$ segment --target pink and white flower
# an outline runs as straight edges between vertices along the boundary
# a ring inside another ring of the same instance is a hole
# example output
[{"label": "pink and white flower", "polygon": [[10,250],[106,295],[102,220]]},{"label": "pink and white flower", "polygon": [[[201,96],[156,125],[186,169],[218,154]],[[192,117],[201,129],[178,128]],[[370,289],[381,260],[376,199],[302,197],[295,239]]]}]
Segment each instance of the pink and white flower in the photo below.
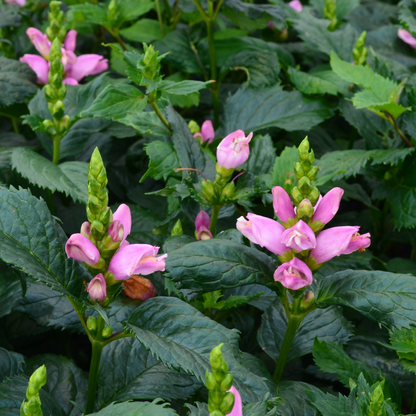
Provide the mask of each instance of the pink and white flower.
[{"label": "pink and white flower", "polygon": [[94,301],[102,302],[106,299],[107,295],[106,281],[102,273],[101,273],[97,275],[90,281],[90,282],[87,288],[87,292],[89,293],[90,298]]},{"label": "pink and white flower", "polygon": [[22,7],[24,7],[26,4],[26,0],[4,0],[4,3],[7,4],[16,5]]},{"label": "pink and white flower", "polygon": [[211,120],[205,120],[201,127],[201,131],[194,134],[193,137],[199,139],[203,143],[207,141],[208,141],[209,145],[214,140],[215,136],[215,131],[212,123]]},{"label": "pink and white flower", "polygon": [[254,133],[250,133],[247,138],[242,130],[237,130],[227,136],[222,140],[218,146],[217,151],[217,159],[219,167],[223,167],[227,169],[234,169],[246,162],[249,156],[250,152],[249,147],[249,143]]},{"label": "pink and white flower", "polygon": [[311,229],[304,221],[300,220],[292,227],[284,231],[281,237],[281,242],[295,251],[298,252],[315,248],[316,244],[316,240],[314,232]]},{"label": "pink and white flower", "polygon": [[308,266],[304,262],[299,259],[295,257],[290,262],[284,263],[278,267],[274,274],[274,280],[280,282],[285,288],[293,290],[298,290],[310,285],[312,283],[313,279],[312,273]]},{"label": "pink and white flower", "polygon": [[197,239],[200,240],[206,240],[211,239],[213,238],[212,234],[209,229],[210,223],[210,218],[208,214],[204,211],[202,209],[197,216],[195,220],[195,224]]},{"label": "pink and white flower", "polygon": [[77,233],[70,236],[65,246],[65,250],[68,257],[85,263],[90,266],[93,266],[97,264],[100,258],[100,253],[96,246],[87,238],[83,234]]},{"label": "pink and white flower", "polygon": [[281,222],[286,223],[290,219],[295,219],[295,211],[290,197],[284,189],[279,186],[272,188],[273,203],[273,207],[277,217]]},{"label": "pink and white flower", "polygon": [[411,33],[407,31],[404,29],[400,28],[399,30],[398,28],[398,37],[413,48],[414,49],[416,49],[416,40]]}]

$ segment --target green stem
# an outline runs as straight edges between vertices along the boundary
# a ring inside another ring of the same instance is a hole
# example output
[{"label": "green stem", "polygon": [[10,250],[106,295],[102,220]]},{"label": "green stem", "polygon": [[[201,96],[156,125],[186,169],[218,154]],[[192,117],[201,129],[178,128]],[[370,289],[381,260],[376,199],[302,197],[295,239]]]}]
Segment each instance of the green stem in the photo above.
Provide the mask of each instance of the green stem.
[{"label": "green stem", "polygon": [[[86,405],[85,414],[86,415],[93,413],[96,395],[96,390],[98,377],[98,373],[101,356],[103,347],[101,343],[93,340],[92,345],[92,355],[90,367],[88,386],[87,401]],[[100,319],[100,315],[98,315],[98,322]],[[98,324],[97,329],[98,331]]]},{"label": "green stem", "polygon": [[60,148],[60,144],[61,138],[59,137],[55,137],[53,140],[53,160],[52,158],[53,163],[57,165],[59,164]]},{"label": "green stem", "polygon": [[412,143],[410,141],[404,134],[398,126],[397,122],[393,115],[386,111],[385,111],[388,116],[388,120],[393,126],[397,132],[403,140],[407,145],[409,147],[413,147]]},{"label": "green stem", "polygon": [[148,103],[152,108],[158,116],[159,118],[162,122],[168,129],[170,132],[171,134],[172,132],[169,122],[165,119],[165,118],[158,107],[155,101],[151,102],[148,102]]},{"label": "green stem", "polygon": [[202,7],[199,1],[197,0],[193,0],[194,3],[201,15],[204,19],[206,22],[208,18],[208,17],[206,13]]},{"label": "green stem", "polygon": [[219,214],[221,207],[220,205],[215,205],[212,207],[212,211],[210,225],[209,229],[213,236],[214,236],[216,228],[216,226]]},{"label": "green stem", "polygon": [[410,413],[413,413],[414,410],[416,405],[416,375],[415,377],[415,381],[414,388],[413,399],[410,411]]},{"label": "green stem", "polygon": [[11,120],[14,132],[17,134],[19,134],[19,130],[17,122],[15,118],[11,118]]},{"label": "green stem", "polygon": [[110,28],[106,28],[110,33],[117,41],[120,45],[124,51],[127,51],[127,48],[125,44],[121,38],[118,32],[118,30],[114,30]]},{"label": "green stem", "polygon": [[165,31],[163,23],[161,11],[160,4],[160,0],[155,0],[155,2],[157,13],[158,18],[161,30],[163,36],[165,36]]}]

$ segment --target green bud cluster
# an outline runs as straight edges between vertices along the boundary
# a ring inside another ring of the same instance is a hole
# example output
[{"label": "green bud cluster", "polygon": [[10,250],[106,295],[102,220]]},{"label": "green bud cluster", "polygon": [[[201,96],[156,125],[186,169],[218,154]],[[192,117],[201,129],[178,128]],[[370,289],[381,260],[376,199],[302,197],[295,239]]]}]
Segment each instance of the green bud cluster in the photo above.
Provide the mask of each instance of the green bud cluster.
[{"label": "green bud cluster", "polygon": [[57,37],[61,43],[64,41],[66,34],[66,30],[63,24],[64,18],[65,17],[64,12],[60,9],[61,1],[50,1],[50,10],[48,13],[49,26],[46,30],[47,37],[52,43]]},{"label": "green bud cluster", "polygon": [[353,57],[355,66],[356,65],[366,65],[367,63],[367,56],[368,50],[365,46],[365,44],[367,33],[368,32],[364,31],[362,33],[357,40],[354,48],[352,52]]},{"label": "green bud cluster", "polygon": [[26,393],[26,398],[29,400],[23,402],[20,409],[20,416],[43,416],[39,394],[40,389],[46,384],[47,374],[45,364],[36,370],[30,377],[29,382]]},{"label": "green bud cluster", "polygon": [[[309,151],[310,147],[308,137],[306,137],[300,144],[298,149],[300,161],[296,163],[294,168],[295,172],[295,176],[299,183],[291,191],[291,195],[298,210],[297,215],[299,219],[307,217],[307,218],[311,218],[313,214],[313,207],[319,199],[319,190],[313,186],[313,182],[316,178],[317,174],[319,170],[317,166],[312,166],[315,160],[314,153],[312,149]],[[309,203],[305,201],[305,199],[309,200]]]},{"label": "green bud cluster", "polygon": [[367,406],[367,410],[366,414],[369,416],[386,416],[385,400],[384,399],[383,387],[384,381],[377,386],[373,392],[370,400],[370,404]]},{"label": "green bud cluster", "polygon": [[206,386],[209,391],[208,408],[211,416],[224,416],[232,412],[234,404],[234,395],[227,391],[231,388],[233,381],[233,375],[227,371],[229,370],[227,363],[222,356],[221,351],[223,344],[221,344],[211,350],[210,357],[210,361],[212,372],[211,374],[207,369],[205,381]]},{"label": "green bud cluster", "polygon": [[328,30],[331,31],[335,30],[338,22],[336,15],[336,5],[335,0],[325,0],[325,6],[323,11],[324,15],[325,18],[331,21],[331,23],[328,27]]}]

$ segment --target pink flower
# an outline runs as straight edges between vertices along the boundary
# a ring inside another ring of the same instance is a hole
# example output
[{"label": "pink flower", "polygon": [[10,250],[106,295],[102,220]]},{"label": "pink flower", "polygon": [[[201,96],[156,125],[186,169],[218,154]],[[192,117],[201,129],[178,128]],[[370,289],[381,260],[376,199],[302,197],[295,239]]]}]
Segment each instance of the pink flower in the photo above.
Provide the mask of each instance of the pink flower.
[{"label": "pink flower", "polygon": [[90,298],[94,301],[102,302],[106,299],[107,295],[106,281],[102,273],[101,273],[97,275],[90,281],[90,282],[87,288],[87,292],[89,293]]},{"label": "pink flower", "polygon": [[314,258],[317,264],[325,263],[334,257],[343,254],[349,254],[357,250],[361,250],[368,247],[371,243],[369,233],[363,235],[359,235],[358,232],[360,228],[359,226],[341,226],[327,229],[320,232],[316,239],[316,247],[310,252],[310,257]]},{"label": "pink flower", "polygon": [[5,4],[9,4],[16,5],[22,7],[24,7],[26,3],[26,0],[4,0]]},{"label": "pink flower", "polygon": [[37,82],[40,84],[47,84],[48,82],[49,67],[49,63],[43,58],[41,56],[29,54],[26,54],[18,60],[25,63],[36,73],[37,77]]},{"label": "pink flower", "polygon": [[97,248],[90,240],[80,233],[76,233],[71,235],[67,242],[65,246],[65,250],[68,257],[85,263],[90,266],[96,265],[100,258],[100,254]]},{"label": "pink flower", "polygon": [[302,12],[303,8],[302,3],[298,0],[292,0],[294,1],[290,1],[288,4],[291,8],[298,12]]},{"label": "pink flower", "polygon": [[227,415],[230,416],[243,416],[243,409],[242,400],[240,395],[237,389],[233,386],[227,391],[233,393],[234,397],[234,405],[232,411]]},{"label": "pink flower", "polygon": [[316,244],[316,240],[314,232],[311,229],[304,221],[300,220],[292,227],[284,231],[281,237],[281,241],[282,243],[298,252],[315,248]]},{"label": "pink flower", "polygon": [[323,224],[326,224],[333,219],[337,212],[343,195],[344,194],[344,190],[338,187],[335,187],[328,192],[323,198],[318,200],[317,204],[315,206],[315,211],[312,220],[312,222],[318,221]]},{"label": "pink flower", "polygon": [[69,64],[67,70],[65,74],[65,78],[70,78],[78,82],[85,77],[89,75],[94,75],[104,71],[108,69],[108,60],[99,55],[93,54],[89,54],[78,56],[75,64]]},{"label": "pink flower", "polygon": [[305,287],[310,285],[313,280],[312,273],[308,266],[304,262],[299,259],[295,257],[290,262],[284,263],[275,271],[274,276],[274,280],[280,282],[285,288],[293,290],[297,290]]},{"label": "pink flower", "polygon": [[121,221],[117,220],[113,220],[113,221],[110,226],[108,232],[108,234],[111,238],[113,243],[115,242],[122,241],[124,238],[124,229],[123,224]]},{"label": "pink flower", "polygon": [[289,250],[287,246],[281,242],[281,237],[285,229],[281,224],[274,220],[269,218],[249,213],[247,215],[248,221],[243,217],[238,218],[237,223],[237,229],[252,242],[266,248],[275,254],[282,255]]},{"label": "pink flower", "polygon": [[203,144],[205,142],[208,140],[209,145],[213,141],[215,137],[215,133],[212,122],[209,120],[205,120],[201,127],[201,132],[198,132],[193,135],[194,138],[199,138]]},{"label": "pink flower", "polygon": [[119,221],[123,226],[124,232],[123,236],[122,241],[125,241],[131,231],[132,222],[131,215],[131,211],[129,207],[125,204],[121,204],[115,212],[114,211],[113,217],[113,221]]},{"label": "pink flower", "polygon": [[414,49],[416,49],[416,40],[412,35],[412,34],[405,30],[401,28],[399,29],[398,30],[398,37],[413,48]]},{"label": "pink flower", "polygon": [[51,42],[48,40],[47,35],[42,33],[37,29],[32,27],[27,29],[26,33],[29,38],[31,42],[35,47],[38,52],[45,58],[47,59],[48,58],[51,46]]},{"label": "pink flower", "polygon": [[156,256],[160,248],[145,244],[130,244],[119,249],[110,262],[108,269],[113,275],[115,280],[125,280],[134,275],[147,275],[159,271],[165,271],[165,260],[167,254],[157,257]]},{"label": "pink flower", "polygon": [[227,136],[222,140],[218,146],[217,151],[217,159],[219,167],[223,167],[227,169],[234,169],[244,163],[248,159],[250,151],[249,150],[249,143],[254,133],[250,133],[246,138],[243,130],[237,130]]},{"label": "pink flower", "polygon": [[63,47],[64,45],[65,50],[74,52],[75,50],[76,45],[77,31],[75,30],[71,30],[67,33],[64,43]]},{"label": "pink flower", "polygon": [[202,209],[197,216],[195,221],[195,225],[197,237],[198,240],[206,240],[211,239],[213,238],[212,234],[209,229],[210,223],[210,218],[208,214],[204,211]]},{"label": "pink flower", "polygon": [[91,224],[87,221],[82,224],[80,232],[81,234],[88,238],[91,234]]},{"label": "pink flower", "polygon": [[281,186],[277,186],[272,188],[273,202],[273,207],[277,217],[279,218],[279,220],[285,223],[290,219],[295,219],[295,213],[293,205],[291,200],[289,196],[285,190]]}]

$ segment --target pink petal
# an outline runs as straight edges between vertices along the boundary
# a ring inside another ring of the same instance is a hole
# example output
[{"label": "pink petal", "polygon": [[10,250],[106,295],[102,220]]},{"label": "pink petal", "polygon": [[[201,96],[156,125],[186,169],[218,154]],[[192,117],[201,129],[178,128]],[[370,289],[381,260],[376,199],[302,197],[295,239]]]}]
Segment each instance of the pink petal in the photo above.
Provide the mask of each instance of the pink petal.
[{"label": "pink petal", "polygon": [[210,218],[208,214],[203,210],[201,210],[198,214],[195,220],[195,226],[197,233],[201,227],[209,228],[210,224]]},{"label": "pink petal", "polygon": [[407,31],[403,29],[398,29],[398,37],[413,48],[414,49],[416,49],[416,40],[412,35],[412,34]]},{"label": "pink petal", "polygon": [[227,415],[230,416],[243,416],[243,409],[242,400],[240,395],[237,389],[233,386],[232,386],[229,391],[229,392],[233,393],[234,397],[234,405],[232,411]]},{"label": "pink petal", "polygon": [[63,81],[64,84],[71,85],[79,85],[78,83],[75,79],[71,78],[65,78]]},{"label": "pink petal", "polygon": [[117,220],[113,220],[109,228],[108,233],[112,240],[112,242],[116,242],[121,241],[123,240],[124,230],[123,224],[121,221]]},{"label": "pink petal", "polygon": [[27,64],[28,64],[31,69],[36,73],[37,77],[37,82],[40,84],[48,84],[49,67],[49,63],[42,57],[37,55],[26,54],[18,60]]},{"label": "pink petal", "polygon": [[333,219],[337,212],[343,195],[344,194],[344,190],[338,187],[332,189],[323,197],[315,207],[315,211],[313,216],[312,221],[318,221],[322,223],[322,224],[326,224]]},{"label": "pink petal", "polygon": [[273,202],[273,207],[276,214],[280,221],[286,223],[290,218],[295,220],[294,208],[291,200],[289,196],[285,190],[281,186],[277,186],[272,188]]},{"label": "pink petal", "polygon": [[339,227],[335,227],[324,230],[320,232],[316,239],[316,248],[311,251],[310,256],[314,258],[317,264],[320,264],[328,261],[334,257],[342,254],[349,246],[352,236],[359,231],[360,226],[343,226]]},{"label": "pink petal", "polygon": [[69,64],[66,73],[66,78],[72,78],[79,82],[82,79],[86,76],[95,74],[104,70],[108,68],[107,60],[100,61],[104,58],[102,56],[93,54],[79,56],[75,64]]},{"label": "pink petal", "polygon": [[349,254],[355,251],[364,249],[370,246],[371,242],[370,237],[371,237],[370,233],[365,233],[367,234],[359,235],[353,235],[350,241],[348,247],[341,253],[344,254]]},{"label": "pink petal", "polygon": [[207,141],[208,139],[208,143],[210,143],[214,140],[215,136],[215,133],[212,122],[209,120],[205,120],[201,127],[201,133],[203,138],[203,142]]},{"label": "pink petal", "polygon": [[275,271],[274,276],[274,280],[279,282],[285,287],[292,290],[297,290],[308,286],[312,283],[313,279],[312,273],[308,266],[304,262],[299,259],[295,257],[290,262],[284,263]]},{"label": "pink petal", "polygon": [[35,28],[32,27],[27,29],[26,33],[28,36],[31,42],[35,47],[40,54],[44,57],[48,57],[50,51],[51,43],[48,39],[46,34],[43,34],[42,32]]},{"label": "pink petal", "polygon": [[24,7],[26,4],[26,0],[4,0],[5,4],[9,4],[16,5],[22,7]]},{"label": "pink petal", "polygon": [[100,258],[100,253],[96,246],[87,238],[83,234],[77,233],[70,236],[65,246],[65,250],[68,257],[85,263],[90,266],[96,265]]},{"label": "pink petal", "polygon": [[121,222],[122,223],[124,228],[124,232],[123,241],[127,238],[131,231],[132,222],[131,215],[131,211],[129,207],[125,204],[121,204],[118,208],[113,215],[113,221],[117,220]]},{"label": "pink petal", "polygon": [[250,133],[246,138],[242,130],[237,130],[224,138],[218,146],[217,151],[217,159],[219,166],[229,169],[234,169],[244,163],[248,159],[250,152],[249,147],[249,143],[254,133]]},{"label": "pink petal", "polygon": [[316,244],[316,240],[314,232],[311,229],[304,221],[300,220],[292,227],[284,231],[281,237],[282,243],[298,252],[315,248]]},{"label": "pink petal", "polygon": [[298,12],[301,12],[303,9],[302,3],[298,0],[292,0],[294,1],[290,1],[288,4],[291,8]]},{"label": "pink petal", "polygon": [[90,282],[87,288],[87,292],[89,293],[90,297],[93,301],[103,302],[106,299],[107,295],[106,281],[102,273],[101,273],[97,275],[90,281]]},{"label": "pink petal", "polygon": [[67,34],[65,39],[64,42],[64,47],[66,50],[74,52],[75,50],[76,45],[77,31],[75,30],[70,30]]}]

